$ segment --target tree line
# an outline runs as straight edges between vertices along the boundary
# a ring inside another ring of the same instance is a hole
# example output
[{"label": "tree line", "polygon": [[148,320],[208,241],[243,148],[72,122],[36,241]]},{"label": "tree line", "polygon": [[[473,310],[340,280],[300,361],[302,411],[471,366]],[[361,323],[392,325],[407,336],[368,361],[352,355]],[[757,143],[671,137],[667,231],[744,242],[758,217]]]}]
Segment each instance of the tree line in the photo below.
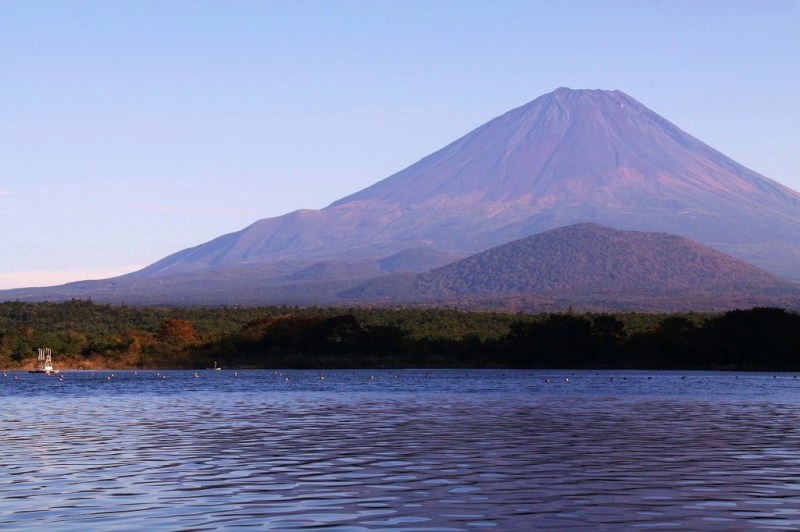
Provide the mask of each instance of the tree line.
[{"label": "tree line", "polygon": [[65,369],[142,368],[160,369],[209,367],[215,362],[227,368],[295,368],[466,367],[604,369],[702,369],[800,371],[800,314],[777,308],[757,308],[712,314],[570,313],[525,314],[464,312],[453,309],[321,308],[264,307],[260,308],[165,308],[98,305],[90,301],[74,300],[62,303],[34,303],[8,302],[0,304],[0,367],[7,369],[29,369],[35,366],[37,347],[50,347],[55,355],[55,366]]}]

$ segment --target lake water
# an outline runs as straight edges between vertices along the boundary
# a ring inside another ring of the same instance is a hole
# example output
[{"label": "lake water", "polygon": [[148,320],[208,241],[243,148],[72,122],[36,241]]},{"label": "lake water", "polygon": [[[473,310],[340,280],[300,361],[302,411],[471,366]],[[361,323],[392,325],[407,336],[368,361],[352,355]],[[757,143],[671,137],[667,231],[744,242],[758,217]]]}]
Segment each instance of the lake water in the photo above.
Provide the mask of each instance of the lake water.
[{"label": "lake water", "polygon": [[792,374],[505,371],[219,371],[173,372],[70,372],[48,376],[13,371],[0,378],[0,529],[99,530],[191,530],[236,528],[365,530],[578,529],[800,529],[800,378]]}]

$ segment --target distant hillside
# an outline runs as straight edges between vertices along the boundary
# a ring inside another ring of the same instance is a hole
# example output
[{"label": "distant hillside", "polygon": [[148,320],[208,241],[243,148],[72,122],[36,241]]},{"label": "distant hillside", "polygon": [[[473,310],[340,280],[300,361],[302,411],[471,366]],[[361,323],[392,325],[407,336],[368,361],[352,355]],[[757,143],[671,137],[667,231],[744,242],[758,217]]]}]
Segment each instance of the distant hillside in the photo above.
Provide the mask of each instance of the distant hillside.
[{"label": "distant hillside", "polygon": [[645,301],[654,298],[678,299],[695,294],[707,299],[730,300],[753,299],[758,302],[789,296],[800,297],[800,287],[740,260],[688,239],[664,233],[624,231],[589,223],[574,225],[545,232],[502,245],[443,267],[416,275],[388,276],[369,281],[344,293],[345,298],[360,301],[439,301],[478,300],[490,297],[533,296],[585,302],[593,300]]}]

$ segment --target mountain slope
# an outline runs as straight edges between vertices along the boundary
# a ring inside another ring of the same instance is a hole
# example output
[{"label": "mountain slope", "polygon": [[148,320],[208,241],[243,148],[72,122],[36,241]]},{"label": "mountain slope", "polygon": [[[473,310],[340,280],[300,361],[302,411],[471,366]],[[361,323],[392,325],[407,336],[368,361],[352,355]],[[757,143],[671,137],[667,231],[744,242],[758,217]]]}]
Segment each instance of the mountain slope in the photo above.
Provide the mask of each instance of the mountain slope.
[{"label": "mountain slope", "polygon": [[399,301],[454,300],[492,296],[531,296],[568,298],[576,302],[600,298],[628,300],[667,297],[675,298],[701,293],[708,298],[750,297],[767,299],[788,294],[800,297],[800,288],[745,262],[688,239],[664,233],[624,231],[587,223],[555,229],[508,243],[445,266],[413,276],[391,276],[373,280],[347,292],[346,297],[363,301]]},{"label": "mountain slope", "polygon": [[692,238],[784,276],[800,279],[800,194],[747,169],[689,135],[620,91],[559,89],[495,119],[393,176],[317,211],[303,210],[256,222],[252,226],[166,258],[134,275],[142,277],[189,272],[199,272],[257,263],[305,261],[306,265],[324,259],[378,259],[410,248],[425,248],[462,256],[548,229],[579,222],[594,222],[621,228],[668,232]]},{"label": "mountain slope", "polygon": [[499,116],[438,151],[382,181],[319,210],[302,210],[258,221],[246,228],[169,256],[137,272],[109,280],[38,289],[0,291],[0,298],[28,300],[87,298],[109,302],[233,304],[288,303],[304,304],[336,301],[336,292],[355,286],[368,277],[397,272],[418,272],[550,229],[588,222],[629,230],[666,232],[695,240],[781,276],[800,280],[800,194],[744,167],[686,133],[621,91],[559,89]]}]

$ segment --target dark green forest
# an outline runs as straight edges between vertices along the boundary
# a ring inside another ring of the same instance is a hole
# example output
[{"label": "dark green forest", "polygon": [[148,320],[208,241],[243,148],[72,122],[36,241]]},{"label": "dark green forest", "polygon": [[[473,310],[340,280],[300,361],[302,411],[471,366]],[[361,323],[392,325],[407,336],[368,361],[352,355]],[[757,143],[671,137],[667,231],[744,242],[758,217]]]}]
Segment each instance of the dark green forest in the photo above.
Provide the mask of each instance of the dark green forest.
[{"label": "dark green forest", "polygon": [[777,308],[757,308],[710,314],[585,313],[552,313],[530,314],[465,312],[452,309],[320,308],[267,307],[259,308],[159,308],[100,305],[82,299],[61,303],[34,303],[8,302],[0,304],[0,367],[7,369],[31,369],[36,366],[37,347],[51,347],[58,369],[156,369],[209,367],[216,362],[224,368],[449,368],[456,367],[608,369],[690,369],[800,371],[800,315]]}]

